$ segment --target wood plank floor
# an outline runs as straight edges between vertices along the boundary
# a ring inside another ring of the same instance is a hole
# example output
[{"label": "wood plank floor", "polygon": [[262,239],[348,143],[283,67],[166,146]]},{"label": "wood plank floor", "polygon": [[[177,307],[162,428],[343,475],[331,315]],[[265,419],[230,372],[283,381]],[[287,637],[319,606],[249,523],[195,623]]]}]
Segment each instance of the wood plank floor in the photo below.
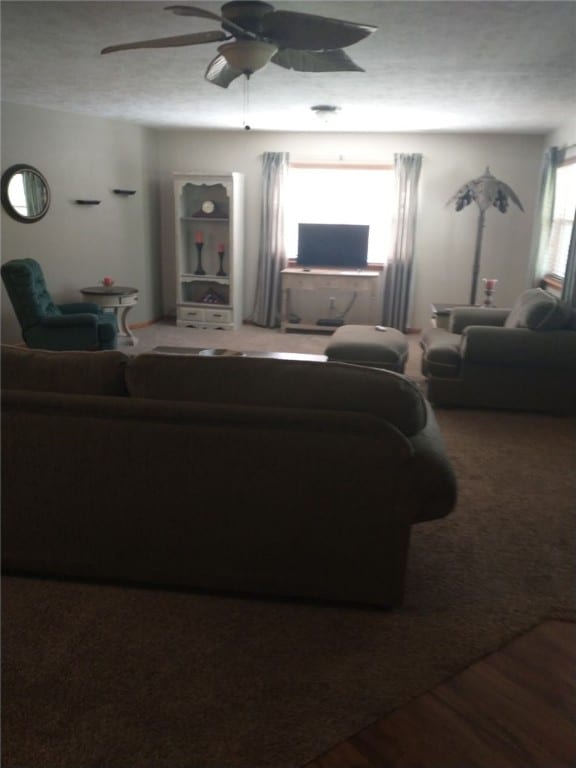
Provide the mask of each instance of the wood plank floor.
[{"label": "wood plank floor", "polygon": [[306,768],[499,768],[575,768],[576,758],[576,623],[555,620],[545,622],[426,693],[410,702],[308,764]]}]

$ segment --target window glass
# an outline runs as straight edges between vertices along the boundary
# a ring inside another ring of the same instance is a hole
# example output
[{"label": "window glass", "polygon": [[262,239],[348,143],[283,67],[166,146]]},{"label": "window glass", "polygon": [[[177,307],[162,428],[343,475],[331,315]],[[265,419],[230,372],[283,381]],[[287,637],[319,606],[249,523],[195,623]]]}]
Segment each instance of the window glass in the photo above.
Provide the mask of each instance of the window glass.
[{"label": "window glass", "polygon": [[576,162],[558,166],[556,173],[555,195],[551,231],[546,256],[546,273],[560,278],[564,278],[571,235],[576,209]]},{"label": "window glass", "polygon": [[288,258],[295,259],[297,255],[298,235],[298,223],[311,223],[366,224],[370,226],[368,249],[368,263],[386,263],[390,258],[394,188],[394,172],[392,167],[370,168],[345,168],[297,167],[291,166],[288,176],[286,220],[286,245]]}]

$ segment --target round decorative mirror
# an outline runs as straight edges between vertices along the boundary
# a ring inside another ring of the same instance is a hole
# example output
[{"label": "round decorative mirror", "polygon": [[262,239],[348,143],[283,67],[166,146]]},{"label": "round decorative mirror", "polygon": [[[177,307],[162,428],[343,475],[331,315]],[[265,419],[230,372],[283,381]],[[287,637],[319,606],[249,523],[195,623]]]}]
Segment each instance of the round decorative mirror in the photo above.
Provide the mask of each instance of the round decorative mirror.
[{"label": "round decorative mirror", "polygon": [[1,200],[4,208],[10,216],[19,221],[30,223],[38,221],[46,215],[50,204],[50,190],[46,178],[36,169],[28,165],[18,164],[7,169],[3,174],[1,180]]}]

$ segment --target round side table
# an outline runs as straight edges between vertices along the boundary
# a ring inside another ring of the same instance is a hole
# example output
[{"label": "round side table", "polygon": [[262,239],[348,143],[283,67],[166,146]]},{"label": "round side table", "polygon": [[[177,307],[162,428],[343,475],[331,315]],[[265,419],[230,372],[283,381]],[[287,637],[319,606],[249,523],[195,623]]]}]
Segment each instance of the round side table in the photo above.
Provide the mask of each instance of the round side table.
[{"label": "round side table", "polygon": [[109,287],[101,286],[84,287],[80,291],[84,296],[89,297],[90,301],[99,305],[104,309],[111,309],[117,317],[119,328],[119,334],[126,337],[127,343],[136,344],[138,341],[127,325],[126,318],[128,311],[138,302],[139,292],[137,288],[122,286],[113,286]]}]

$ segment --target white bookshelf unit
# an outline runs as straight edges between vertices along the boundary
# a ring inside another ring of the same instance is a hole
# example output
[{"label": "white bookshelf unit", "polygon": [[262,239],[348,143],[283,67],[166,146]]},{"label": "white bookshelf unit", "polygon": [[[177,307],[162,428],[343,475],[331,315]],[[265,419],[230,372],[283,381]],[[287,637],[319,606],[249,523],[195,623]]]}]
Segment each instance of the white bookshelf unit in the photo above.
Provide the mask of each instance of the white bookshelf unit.
[{"label": "white bookshelf unit", "polygon": [[238,329],[242,323],[243,225],[243,175],[236,172],[222,174],[196,173],[173,173],[175,212],[177,325],[208,329]]}]

